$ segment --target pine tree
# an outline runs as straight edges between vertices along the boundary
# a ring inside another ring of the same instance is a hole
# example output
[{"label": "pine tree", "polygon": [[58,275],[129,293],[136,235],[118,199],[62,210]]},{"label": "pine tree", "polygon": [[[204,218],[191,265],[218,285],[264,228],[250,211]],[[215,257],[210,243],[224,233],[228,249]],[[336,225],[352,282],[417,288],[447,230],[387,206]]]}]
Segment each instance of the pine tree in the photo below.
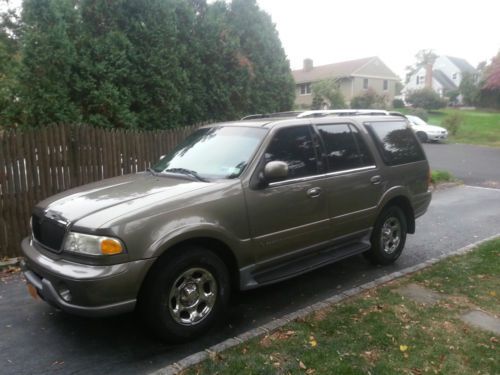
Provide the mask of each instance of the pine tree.
[{"label": "pine tree", "polygon": [[35,126],[52,123],[73,122],[79,121],[81,117],[78,108],[73,101],[72,83],[75,78],[75,69],[78,59],[77,51],[74,43],[75,37],[78,33],[78,13],[75,0],[25,0],[23,4],[22,19],[23,56],[20,77],[20,99],[23,110],[23,122],[29,126]]},{"label": "pine tree", "polygon": [[290,72],[290,67],[276,29],[269,15],[260,9],[255,0],[233,0],[231,7],[230,21],[233,33],[239,37],[240,45],[240,50],[237,57],[241,66],[246,68],[250,86],[246,99],[246,103],[242,103],[242,110],[251,113],[282,111],[291,109],[294,98],[294,82]]}]

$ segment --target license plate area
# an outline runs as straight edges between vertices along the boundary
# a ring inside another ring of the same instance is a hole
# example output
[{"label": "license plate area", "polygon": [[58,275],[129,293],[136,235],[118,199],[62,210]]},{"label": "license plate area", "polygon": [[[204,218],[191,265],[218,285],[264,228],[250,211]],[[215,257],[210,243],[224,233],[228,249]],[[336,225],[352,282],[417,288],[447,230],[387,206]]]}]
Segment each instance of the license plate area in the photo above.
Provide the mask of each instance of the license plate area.
[{"label": "license plate area", "polygon": [[27,285],[28,292],[31,296],[33,299],[38,300],[40,298],[37,290],[35,286],[32,284],[28,282]]}]

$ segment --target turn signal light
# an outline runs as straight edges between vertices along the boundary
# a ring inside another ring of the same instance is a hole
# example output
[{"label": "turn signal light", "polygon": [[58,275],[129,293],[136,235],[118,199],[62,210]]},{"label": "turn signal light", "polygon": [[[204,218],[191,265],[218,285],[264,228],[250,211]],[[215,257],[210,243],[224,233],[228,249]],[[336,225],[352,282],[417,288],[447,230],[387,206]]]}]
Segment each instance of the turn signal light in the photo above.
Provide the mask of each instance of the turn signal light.
[{"label": "turn signal light", "polygon": [[117,240],[109,238],[107,238],[101,241],[101,250],[102,254],[107,255],[112,255],[121,253],[123,250],[121,243]]}]

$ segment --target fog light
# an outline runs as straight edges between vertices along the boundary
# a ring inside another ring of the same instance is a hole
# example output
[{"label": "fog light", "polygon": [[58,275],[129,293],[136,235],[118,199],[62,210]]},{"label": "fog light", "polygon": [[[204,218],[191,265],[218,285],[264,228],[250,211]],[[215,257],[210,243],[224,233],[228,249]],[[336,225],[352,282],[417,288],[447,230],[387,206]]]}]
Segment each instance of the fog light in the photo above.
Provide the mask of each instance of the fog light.
[{"label": "fog light", "polygon": [[58,292],[62,299],[67,302],[71,302],[72,298],[71,292],[70,291],[65,285],[61,285],[59,288]]}]

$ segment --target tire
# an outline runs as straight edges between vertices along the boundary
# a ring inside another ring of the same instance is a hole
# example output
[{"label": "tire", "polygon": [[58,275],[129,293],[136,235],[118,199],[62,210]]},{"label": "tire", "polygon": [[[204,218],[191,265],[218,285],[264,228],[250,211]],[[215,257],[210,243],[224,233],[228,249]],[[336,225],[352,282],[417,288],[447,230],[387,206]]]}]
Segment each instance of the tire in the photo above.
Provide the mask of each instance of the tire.
[{"label": "tire", "polygon": [[391,264],[397,260],[401,254],[405,244],[407,232],[407,225],[406,218],[403,211],[398,206],[390,206],[382,211],[375,224],[371,238],[371,249],[365,253],[367,257],[372,263],[377,264],[386,265]]},{"label": "tire", "polygon": [[428,141],[428,137],[426,133],[424,132],[417,132],[417,136],[421,143],[426,143]]},{"label": "tire", "polygon": [[162,258],[156,263],[148,276],[142,289],[139,300],[139,311],[144,321],[154,334],[165,341],[172,343],[179,343],[189,341],[201,335],[221,320],[224,316],[229,302],[230,290],[230,281],[227,267],[219,257],[209,250],[195,246],[185,246],[174,256]]}]

